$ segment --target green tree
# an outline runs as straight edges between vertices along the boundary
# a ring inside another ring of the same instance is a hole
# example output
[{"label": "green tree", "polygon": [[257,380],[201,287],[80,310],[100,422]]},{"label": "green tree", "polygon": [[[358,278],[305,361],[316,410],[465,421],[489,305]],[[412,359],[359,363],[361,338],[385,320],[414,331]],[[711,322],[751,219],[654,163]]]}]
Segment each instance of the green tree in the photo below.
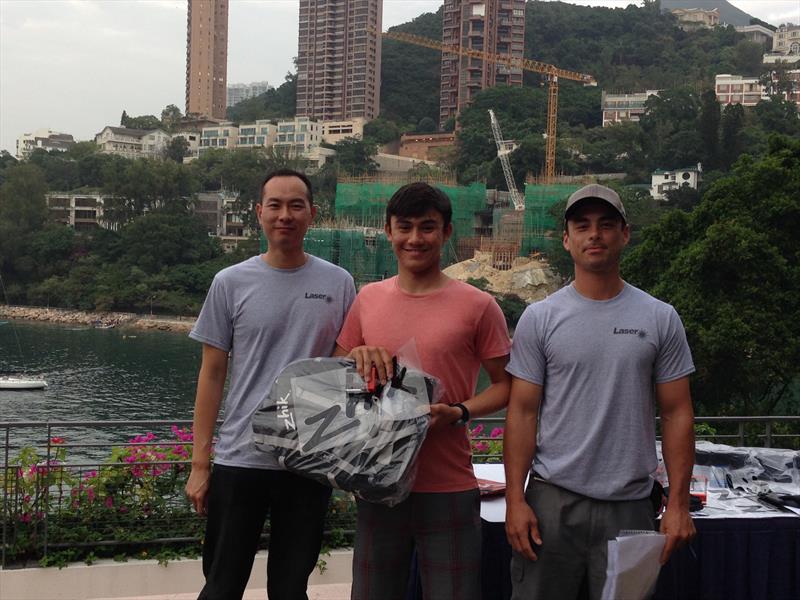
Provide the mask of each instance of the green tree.
[{"label": "green tree", "polygon": [[708,90],[701,95],[701,104],[699,118],[699,128],[704,150],[702,161],[704,166],[707,170],[716,169],[720,162],[719,155],[719,144],[721,112],[719,103],[714,90]]},{"label": "green tree", "polygon": [[374,173],[377,169],[377,164],[372,158],[377,152],[376,146],[368,141],[353,138],[346,138],[335,144],[334,148],[336,151],[336,163],[340,172],[346,173],[355,176],[368,175]]},{"label": "green tree", "polygon": [[243,101],[227,109],[227,119],[237,122],[251,122],[261,119],[272,119],[287,118],[295,116],[296,105],[297,73],[287,73],[283,84],[260,95]]},{"label": "green tree", "polygon": [[192,215],[169,214],[161,212],[152,212],[134,220],[121,231],[121,241],[123,252],[119,263],[137,267],[147,274],[156,274],[165,268],[181,264],[199,263],[214,258],[220,254],[219,241],[208,237],[204,222]]},{"label": "green tree", "polygon": [[644,242],[625,257],[623,269],[626,279],[673,304],[683,319],[698,371],[693,380],[693,394],[701,414],[771,414],[800,373],[800,320],[800,245],[796,232],[800,219],[800,141],[773,137],[767,157],[756,160],[746,156],[739,160],[730,175],[716,180],[693,212],[670,211],[658,224],[646,230]]},{"label": "green tree", "polygon": [[[381,115],[395,122],[415,127],[421,119],[428,117],[438,124],[439,112],[439,93],[441,65],[441,53],[436,50],[414,45],[383,37],[381,41]],[[441,39],[443,9],[441,8],[435,13],[424,13],[408,23],[390,28],[390,30],[411,33],[436,40]]]},{"label": "green tree", "polygon": [[162,122],[154,115],[144,115],[136,117],[129,117],[124,110],[121,121],[121,126],[123,127],[140,130],[147,130],[162,129]]},{"label": "green tree", "polygon": [[416,127],[416,133],[431,133],[436,132],[437,128],[436,122],[432,118],[428,117],[423,117],[419,122]]},{"label": "green tree", "polygon": [[169,104],[161,111],[161,122],[162,126],[166,131],[170,132],[174,131],[175,126],[178,125],[183,116],[181,111],[175,104]]},{"label": "green tree", "polygon": [[761,130],[768,132],[775,132],[797,137],[800,136],[800,119],[797,104],[778,96],[772,96],[767,100],[762,100],[754,108],[755,117]]},{"label": "green tree", "polygon": [[745,117],[744,110],[741,104],[729,104],[725,108],[722,114],[721,125],[721,163],[724,169],[729,169],[740,155],[743,147],[741,132],[744,125]]},{"label": "green tree", "polygon": [[667,191],[666,194],[667,203],[671,206],[687,212],[693,210],[695,206],[699,203],[701,195],[699,191],[684,184],[683,186]]},{"label": "green tree", "polygon": [[368,140],[380,145],[386,144],[393,141],[399,140],[401,133],[400,129],[396,123],[383,117],[380,117],[365,124],[363,136],[365,140]]},{"label": "green tree", "polygon": [[188,155],[189,143],[184,136],[175,136],[170,141],[165,150],[165,157],[179,164],[183,163],[183,159]]},{"label": "green tree", "polygon": [[47,187],[44,176],[40,168],[33,164],[22,163],[5,169],[5,181],[0,186],[0,271],[9,283],[22,283],[35,275],[37,266],[29,248],[31,237],[43,227],[47,219],[47,210],[45,198]]},{"label": "green tree", "polygon": [[691,88],[683,87],[664,90],[657,96],[650,96],[646,102],[646,113],[641,117],[640,124],[643,132],[644,148],[649,157],[651,170],[657,168],[671,169],[685,167],[700,162],[702,155],[701,149],[703,145],[697,125],[700,108],[699,98]]}]

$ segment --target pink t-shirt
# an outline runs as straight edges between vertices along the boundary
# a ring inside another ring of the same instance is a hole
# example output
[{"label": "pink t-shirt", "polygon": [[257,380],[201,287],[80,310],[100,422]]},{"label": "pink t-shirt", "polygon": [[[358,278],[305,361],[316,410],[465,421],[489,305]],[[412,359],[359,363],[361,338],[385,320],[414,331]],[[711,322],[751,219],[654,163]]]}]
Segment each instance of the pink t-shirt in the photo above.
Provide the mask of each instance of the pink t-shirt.
[{"label": "pink t-shirt", "polygon": [[[381,346],[393,354],[413,340],[423,370],[441,380],[446,391],[442,401],[450,404],[465,401],[473,396],[482,360],[509,355],[511,345],[504,316],[491,295],[463,282],[451,280],[441,289],[427,295],[415,295],[404,292],[397,284],[397,276],[365,287],[359,292],[336,343],[347,351],[360,345]],[[465,427],[451,426],[429,432],[420,452],[414,492],[452,492],[473,489],[477,484],[472,467],[470,446]]]}]

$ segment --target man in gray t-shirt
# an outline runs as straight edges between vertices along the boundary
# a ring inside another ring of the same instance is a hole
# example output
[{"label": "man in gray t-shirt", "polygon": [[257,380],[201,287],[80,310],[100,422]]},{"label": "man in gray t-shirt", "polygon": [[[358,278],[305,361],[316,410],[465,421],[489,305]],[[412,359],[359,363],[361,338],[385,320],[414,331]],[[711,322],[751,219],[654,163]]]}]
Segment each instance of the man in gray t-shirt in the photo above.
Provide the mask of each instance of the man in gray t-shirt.
[{"label": "man in gray t-shirt", "polygon": [[[208,515],[203,551],[203,570],[207,581],[199,598],[241,598],[247,583],[268,511],[271,523],[267,576],[268,596],[281,599],[306,599],[307,580],[318,559],[330,488],[280,469],[274,457],[256,449],[252,440],[251,419],[283,367],[296,359],[332,355],[337,335],[355,295],[353,279],[345,270],[303,252],[303,239],[315,213],[309,180],[301,173],[286,170],[273,172],[262,184],[262,198],[255,208],[269,244],[268,252],[217,272],[190,337],[204,344],[195,405],[192,470],[185,489],[197,512]],[[227,373],[231,374],[224,404],[224,418],[214,450],[213,471],[210,462],[214,425],[221,407]]]},{"label": "man in gray t-shirt", "polygon": [[[514,598],[577,598],[582,587],[593,598],[600,598],[605,578],[607,542],[624,529],[652,529],[653,508],[650,499],[657,462],[655,448],[655,403],[659,405],[663,429],[663,450],[671,486],[670,498],[660,526],[667,539],[661,559],[665,562],[674,548],[692,538],[695,530],[688,512],[688,489],[694,457],[693,413],[687,376],[695,370],[681,322],[673,307],[622,281],[619,272],[620,254],[630,238],[625,211],[617,193],[596,183],[576,191],[567,202],[563,243],[576,265],[574,283],[526,309],[515,332],[511,357],[507,369],[513,378],[505,429],[504,452],[507,486],[506,530],[513,549],[512,580]],[[522,490],[527,473],[532,473],[527,490]]]}]

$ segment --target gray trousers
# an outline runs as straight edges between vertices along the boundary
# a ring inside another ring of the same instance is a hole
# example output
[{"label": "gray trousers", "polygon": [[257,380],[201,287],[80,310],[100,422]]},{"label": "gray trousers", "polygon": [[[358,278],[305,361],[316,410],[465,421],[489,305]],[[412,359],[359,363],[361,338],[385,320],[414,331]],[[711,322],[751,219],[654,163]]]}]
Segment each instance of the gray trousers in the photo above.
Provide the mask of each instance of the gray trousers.
[{"label": "gray trousers", "polygon": [[566,490],[532,477],[526,491],[526,500],[537,516],[542,545],[533,547],[539,560],[531,561],[514,551],[511,563],[512,600],[570,600],[583,597],[599,600],[604,586],[607,562],[607,542],[617,536],[621,529],[654,530],[653,506],[648,498],[630,501],[605,501],[592,499]]}]

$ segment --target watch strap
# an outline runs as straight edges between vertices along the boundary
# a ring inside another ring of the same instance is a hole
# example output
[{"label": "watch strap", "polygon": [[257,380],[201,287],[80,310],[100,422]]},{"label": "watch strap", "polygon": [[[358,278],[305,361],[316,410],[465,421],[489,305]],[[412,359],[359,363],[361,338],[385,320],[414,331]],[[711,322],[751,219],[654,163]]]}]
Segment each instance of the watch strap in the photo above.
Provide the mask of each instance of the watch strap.
[{"label": "watch strap", "polygon": [[470,413],[466,406],[462,403],[456,403],[451,406],[458,407],[461,411],[461,417],[453,424],[465,425],[469,422],[470,418]]}]

